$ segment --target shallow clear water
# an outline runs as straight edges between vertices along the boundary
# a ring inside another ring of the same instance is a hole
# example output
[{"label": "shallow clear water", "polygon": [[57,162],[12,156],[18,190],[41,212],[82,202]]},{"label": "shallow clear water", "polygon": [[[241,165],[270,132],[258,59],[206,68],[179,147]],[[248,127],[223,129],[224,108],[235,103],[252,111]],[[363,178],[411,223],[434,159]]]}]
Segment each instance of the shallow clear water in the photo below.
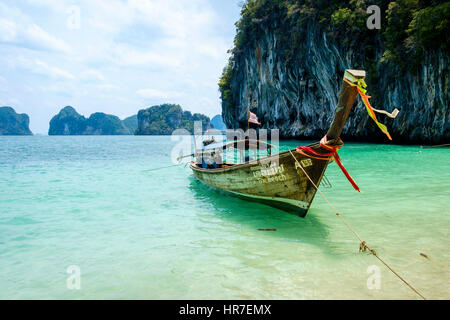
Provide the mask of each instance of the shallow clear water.
[{"label": "shallow clear water", "polygon": [[[226,196],[212,190],[194,179],[188,167],[174,167],[156,171],[146,170],[170,164],[170,152],[175,143],[168,137],[101,136],[81,137],[36,137],[0,137],[0,299],[59,299],[164,299],[232,299],[417,299],[416,295],[371,255],[358,252],[359,243],[318,194],[305,219],[262,205]],[[348,143],[339,151],[343,162],[364,193],[357,194],[335,164],[330,164],[326,174],[333,188],[321,188],[325,195],[369,244],[404,277],[428,298],[450,299],[450,244],[449,237],[450,215],[450,148],[422,149],[418,146],[398,146]],[[69,275],[66,271],[71,264],[81,268],[81,290],[68,290],[66,283]],[[380,289],[369,289],[366,282],[372,274],[367,272],[370,265],[380,266]],[[290,141],[281,143],[284,150],[307,142]],[[276,228],[271,232],[257,231],[260,228]]]}]

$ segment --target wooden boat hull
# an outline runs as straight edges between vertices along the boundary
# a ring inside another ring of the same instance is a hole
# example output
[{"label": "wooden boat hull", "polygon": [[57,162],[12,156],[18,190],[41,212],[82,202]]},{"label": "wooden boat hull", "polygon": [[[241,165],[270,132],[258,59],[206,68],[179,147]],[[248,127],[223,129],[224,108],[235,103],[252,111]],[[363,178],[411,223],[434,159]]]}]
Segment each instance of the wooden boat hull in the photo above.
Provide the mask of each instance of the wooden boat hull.
[{"label": "wooden boat hull", "polygon": [[[324,138],[325,144],[316,143],[309,146],[309,154],[302,151],[292,150],[269,157],[259,159],[251,162],[213,169],[203,169],[194,162],[189,163],[191,168],[198,179],[213,187],[226,191],[234,195],[255,201],[261,202],[286,211],[296,213],[304,218],[314,198],[332,154],[330,151],[342,146],[342,142],[339,137],[343,129],[355,100],[357,93],[356,85],[365,79],[365,70],[346,70],[333,120]],[[274,165],[273,160],[279,160]]]},{"label": "wooden boat hull", "polygon": [[[304,217],[310,207],[316,193],[316,189],[312,183],[305,174],[300,165],[314,182],[318,187],[322,178],[329,161],[328,160],[314,159],[298,153],[296,149],[247,163],[233,165],[228,167],[215,169],[204,169],[191,162],[190,167],[193,171],[195,177],[210,186],[227,192],[232,195],[249,200],[259,202]],[[277,156],[278,158],[278,163],[275,162]]]}]

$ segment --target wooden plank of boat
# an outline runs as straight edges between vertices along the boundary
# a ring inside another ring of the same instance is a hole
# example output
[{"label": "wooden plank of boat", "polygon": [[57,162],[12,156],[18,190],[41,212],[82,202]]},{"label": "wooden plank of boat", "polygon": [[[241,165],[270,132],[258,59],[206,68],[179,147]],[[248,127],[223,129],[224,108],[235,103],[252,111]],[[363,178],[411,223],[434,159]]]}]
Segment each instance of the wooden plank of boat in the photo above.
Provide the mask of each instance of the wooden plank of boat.
[{"label": "wooden plank of boat", "polygon": [[[305,171],[314,183],[319,186],[330,159],[321,156],[313,157],[298,152],[294,149],[275,155],[258,159],[250,162],[211,169],[206,169],[192,161],[190,166],[196,178],[210,186],[227,192],[231,194],[248,200],[257,201],[304,217],[311,205],[317,190],[305,174]],[[340,93],[340,97],[336,109],[334,119],[327,133],[328,145],[336,145],[340,143],[339,138],[350,112],[357,94],[356,88],[343,81]],[[364,79],[366,72],[359,70],[346,70],[344,77],[354,83],[359,79]],[[308,146],[320,153],[328,152],[318,142]]]}]

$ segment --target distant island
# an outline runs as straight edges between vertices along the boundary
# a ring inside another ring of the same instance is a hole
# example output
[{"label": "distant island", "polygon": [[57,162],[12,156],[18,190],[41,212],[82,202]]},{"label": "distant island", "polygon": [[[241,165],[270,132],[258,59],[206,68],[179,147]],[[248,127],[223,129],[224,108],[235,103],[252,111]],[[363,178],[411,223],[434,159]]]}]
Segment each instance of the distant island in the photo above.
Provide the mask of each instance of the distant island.
[{"label": "distant island", "polygon": [[132,119],[127,118],[126,121],[122,121],[116,116],[99,112],[93,113],[88,119],[78,113],[72,106],[66,106],[57,114],[51,120],[48,134],[51,135],[127,135],[132,134],[133,127],[127,127],[127,123],[132,123]]},{"label": "distant island", "polygon": [[192,133],[194,128],[194,121],[202,121],[202,130],[206,130],[212,127],[209,117],[199,113],[192,113],[188,111],[184,111],[178,104],[161,104],[163,105],[153,106],[147,109],[141,110],[137,113],[138,127],[135,133],[137,135],[171,135],[174,130],[179,129],[184,129]]},{"label": "distant island", "polygon": [[211,120],[211,125],[216,129],[221,131],[225,131],[227,129],[225,124],[223,121],[222,115],[215,115]]},{"label": "distant island", "polygon": [[29,128],[29,116],[26,114],[18,114],[13,108],[8,106],[3,106],[5,107],[0,107],[0,135],[34,135]]},{"label": "distant island", "polygon": [[80,114],[71,106],[67,106],[60,110],[60,112],[51,119],[48,134],[51,135],[149,135],[171,135],[174,130],[179,129],[185,129],[193,134],[194,124],[195,121],[201,121],[203,130],[214,128],[222,131],[225,130],[225,126],[220,115],[213,116],[213,122],[205,115],[198,113],[193,114],[189,111],[184,111],[180,105],[174,104],[162,104],[140,110],[137,115],[133,115],[122,120],[116,116],[99,112],[94,113],[87,118]]}]

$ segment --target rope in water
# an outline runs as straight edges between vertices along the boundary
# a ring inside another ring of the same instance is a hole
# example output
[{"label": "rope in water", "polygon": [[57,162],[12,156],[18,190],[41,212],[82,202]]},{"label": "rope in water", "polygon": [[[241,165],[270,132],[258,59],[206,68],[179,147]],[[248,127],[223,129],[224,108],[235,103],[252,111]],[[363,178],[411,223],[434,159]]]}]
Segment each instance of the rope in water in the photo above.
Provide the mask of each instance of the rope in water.
[{"label": "rope in water", "polygon": [[369,246],[359,235],[346,221],[343,217],[333,205],[326,197],[310,177],[306,171],[303,167],[298,161],[293,154],[291,150],[289,150],[291,155],[302,170],[306,176],[323,198],[331,209],[335,211],[335,213],[347,227],[356,237],[360,242],[360,251],[364,252],[367,250],[373,255],[391,271],[395,275],[402,281],[412,290],[423,299],[426,300],[426,298],[416,289],[411,285],[402,277],[390,266],[379,256],[375,250],[369,247]]},{"label": "rope in water", "polygon": [[182,165],[186,165],[188,163],[180,163],[178,164],[167,166],[155,168],[144,170],[144,172],[155,171],[168,168]]},{"label": "rope in water", "polygon": [[448,144],[435,145],[429,146],[422,146],[422,148],[434,148],[445,147],[450,146],[450,143]]}]

